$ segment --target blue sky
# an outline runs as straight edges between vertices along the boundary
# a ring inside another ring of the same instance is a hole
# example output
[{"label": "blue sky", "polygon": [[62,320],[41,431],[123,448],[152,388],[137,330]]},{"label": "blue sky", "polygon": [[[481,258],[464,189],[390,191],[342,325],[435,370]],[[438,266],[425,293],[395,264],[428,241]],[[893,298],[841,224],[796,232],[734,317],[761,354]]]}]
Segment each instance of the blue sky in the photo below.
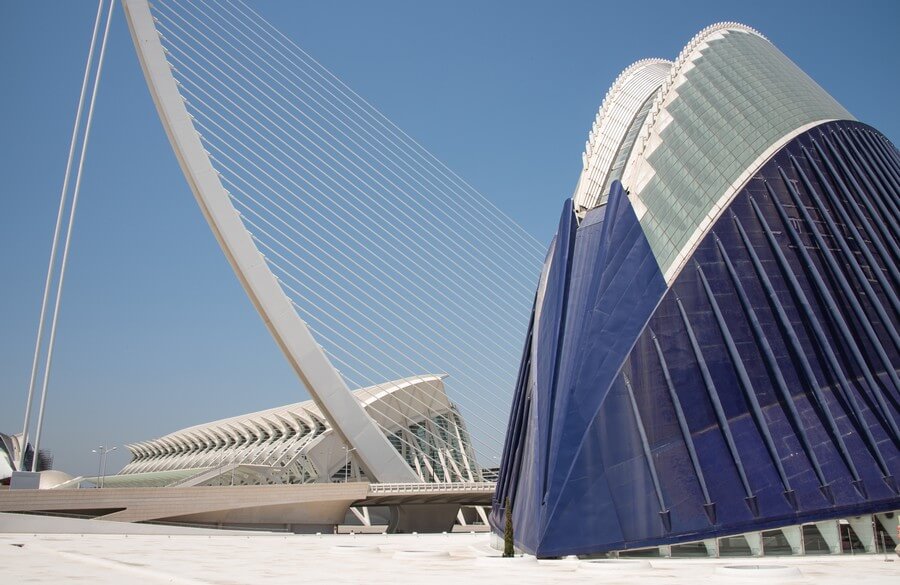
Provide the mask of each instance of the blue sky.
[{"label": "blue sky", "polygon": [[[490,2],[295,2],[271,0],[254,3],[261,13],[543,242],[551,238],[561,201],[571,194],[580,168],[581,151],[597,107],[619,70],[644,57],[674,58],[693,34],[714,21],[735,20],[756,27],[862,121],[872,124],[898,143],[900,124],[895,105],[900,89],[900,2]],[[305,399],[305,394],[244,295],[203,220],[170,149],[148,94],[121,11],[117,6],[85,172],[63,304],[43,445],[54,452],[57,467],[72,473],[90,473],[97,462],[90,448],[151,438],[192,424]],[[83,65],[96,3],[89,1],[24,2],[0,1],[0,56],[5,83],[0,99],[0,352],[0,432],[20,432],[44,273]],[[128,457],[119,451],[109,465],[116,470]]]}]

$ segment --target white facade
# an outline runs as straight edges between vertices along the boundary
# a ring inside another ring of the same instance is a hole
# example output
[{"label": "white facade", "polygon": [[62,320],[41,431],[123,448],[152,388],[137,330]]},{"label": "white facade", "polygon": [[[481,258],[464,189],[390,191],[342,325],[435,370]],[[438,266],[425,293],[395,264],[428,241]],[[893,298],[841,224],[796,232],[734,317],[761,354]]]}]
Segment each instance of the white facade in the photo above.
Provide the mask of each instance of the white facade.
[{"label": "white facade", "polygon": [[9,479],[13,472],[17,470],[17,463],[20,459],[20,435],[7,435],[0,433],[0,480]]},{"label": "white facade", "polygon": [[[572,200],[580,213],[603,204],[612,179],[619,179],[626,189],[666,281],[672,283],[702,237],[748,179],[787,141],[813,126],[832,120],[854,120],[853,116],[763,36],[750,27],[731,21],[709,26],[690,40],[673,63],[656,59],[637,62],[623,72],[610,89],[592,129],[584,159],[585,167]],[[627,136],[621,129],[624,120],[631,120]],[[611,118],[620,119],[617,127]]]},{"label": "white facade", "polygon": [[672,62],[660,59],[645,59],[632,64],[621,73],[607,92],[592,126],[583,156],[583,169],[573,197],[573,202],[576,210],[585,210],[604,204],[611,180],[621,178],[622,171],[655,96],[669,73]]},{"label": "white facade", "polygon": [[[134,459],[119,474],[104,479],[105,487],[255,484],[282,484],[371,479],[351,446],[350,451],[312,400],[190,427],[159,438],[128,445]],[[457,410],[445,395],[441,376],[430,375],[400,380],[354,391],[354,396],[422,482],[468,482],[481,480],[481,473],[475,461],[465,424]]]}]

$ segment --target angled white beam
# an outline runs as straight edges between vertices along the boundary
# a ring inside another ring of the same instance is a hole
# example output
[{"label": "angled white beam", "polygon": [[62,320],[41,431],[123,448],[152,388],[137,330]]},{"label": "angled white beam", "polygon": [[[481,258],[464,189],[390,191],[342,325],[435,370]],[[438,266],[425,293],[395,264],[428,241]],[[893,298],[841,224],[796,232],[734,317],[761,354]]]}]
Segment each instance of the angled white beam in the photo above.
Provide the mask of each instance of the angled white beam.
[{"label": "angled white beam", "polygon": [[836,520],[825,520],[827,521],[816,522],[815,524],[820,534],[825,541],[831,554],[841,554],[842,550],[840,531],[840,523]]},{"label": "angled white beam", "polygon": [[887,534],[888,543],[900,544],[900,526],[898,526],[898,518],[900,514],[900,511],[895,511],[892,513],[886,513],[876,514],[877,519],[884,529]]},{"label": "angled white beam", "polygon": [[875,537],[875,527],[872,515],[867,516],[851,517],[847,518],[848,523],[859,540],[867,553],[876,553],[877,547]]},{"label": "angled white beam", "polygon": [[231,202],[201,142],[172,75],[147,0],[123,0],[127,21],[148,86],[176,156],[203,213],[235,273],[266,325],[319,408],[341,439],[355,450],[355,455],[372,477],[382,482],[417,482],[417,477],[364,410],[313,337],[305,322],[299,317],[246,230]]},{"label": "angled white beam", "polygon": [[795,525],[783,528],[782,527],[781,531],[788,543],[793,555],[804,555],[805,551],[804,540],[803,536],[802,525]]}]

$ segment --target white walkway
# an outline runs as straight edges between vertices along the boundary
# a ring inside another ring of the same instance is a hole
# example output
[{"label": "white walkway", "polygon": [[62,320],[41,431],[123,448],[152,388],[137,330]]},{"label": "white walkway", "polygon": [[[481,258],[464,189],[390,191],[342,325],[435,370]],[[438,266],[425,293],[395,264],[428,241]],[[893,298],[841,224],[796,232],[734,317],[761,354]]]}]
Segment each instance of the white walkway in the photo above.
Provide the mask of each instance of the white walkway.
[{"label": "white walkway", "polygon": [[[416,535],[223,535],[219,536],[97,535],[5,535],[0,536],[0,566],[4,585],[24,583],[62,583],[81,582],[95,584],[154,583],[235,585],[253,583],[418,583],[475,584],[583,583],[672,584],[722,583],[774,585],[778,583],[806,583],[819,585],[900,583],[900,558],[887,563],[883,555],[746,559],[688,559],[636,561],[537,561],[532,558],[496,559],[486,534]],[[752,568],[758,565],[784,567],[763,571]],[[739,564],[745,569],[731,569]]]}]

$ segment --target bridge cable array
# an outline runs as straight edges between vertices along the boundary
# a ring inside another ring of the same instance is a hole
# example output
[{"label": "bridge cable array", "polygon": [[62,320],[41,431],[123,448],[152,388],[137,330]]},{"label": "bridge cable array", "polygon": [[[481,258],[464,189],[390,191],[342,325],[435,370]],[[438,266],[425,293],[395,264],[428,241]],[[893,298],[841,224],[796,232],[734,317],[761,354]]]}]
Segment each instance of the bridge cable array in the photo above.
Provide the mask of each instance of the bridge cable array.
[{"label": "bridge cable array", "polygon": [[[32,403],[43,351],[46,345],[46,356],[43,361],[43,370],[38,414],[31,466],[31,471],[37,471],[41,436],[59,314],[72,233],[93,116],[112,18],[115,0],[109,0],[99,53],[95,63],[95,54],[105,1],[99,0],[86,63],[66,165],[43,294],[35,346],[27,396],[18,469],[25,471]],[[50,298],[54,298],[49,335],[46,339],[44,330]],[[80,142],[80,149],[73,188],[70,195],[70,182],[74,158]],[[85,102],[89,94],[89,101],[86,119],[82,125]],[[69,211],[67,222],[63,233],[63,219],[67,206]],[[60,258],[59,243],[64,232],[65,235]],[[55,280],[57,286],[54,293],[52,284]],[[93,70],[93,82],[88,83]]]},{"label": "bridge cable array", "polygon": [[[157,0],[151,5],[156,26],[179,89],[206,150],[244,224],[287,295],[352,389],[368,387],[372,397],[394,379],[417,380],[425,374],[447,374],[446,392],[462,414],[482,464],[490,467],[499,457],[534,290],[544,255],[544,247],[361,97],[241,1]],[[423,451],[425,435],[437,445],[447,444],[435,425],[421,424],[414,433],[389,434],[414,451]],[[410,393],[409,409],[425,420],[432,405]],[[401,421],[405,414],[386,400],[381,408],[394,410]],[[423,474],[443,479],[433,468]]]}]

